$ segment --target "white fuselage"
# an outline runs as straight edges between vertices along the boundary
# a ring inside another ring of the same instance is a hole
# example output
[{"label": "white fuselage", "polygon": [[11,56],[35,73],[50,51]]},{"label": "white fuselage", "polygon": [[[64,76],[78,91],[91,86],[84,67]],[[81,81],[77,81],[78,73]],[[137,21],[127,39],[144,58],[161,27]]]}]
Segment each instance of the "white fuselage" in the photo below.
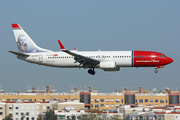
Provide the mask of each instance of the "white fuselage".
[{"label": "white fuselage", "polygon": [[[74,60],[74,56],[72,56],[64,52],[40,52],[36,53],[27,53],[31,56],[27,57],[18,57],[18,58],[26,61],[32,63],[48,66],[54,67],[71,68],[75,67],[79,67],[79,63]],[[132,51],[84,51],[82,52],[74,51],[72,52],[76,52],[81,55],[95,59],[102,61],[115,61],[116,63],[116,67],[132,67]],[[98,67],[97,65],[96,67]]]}]

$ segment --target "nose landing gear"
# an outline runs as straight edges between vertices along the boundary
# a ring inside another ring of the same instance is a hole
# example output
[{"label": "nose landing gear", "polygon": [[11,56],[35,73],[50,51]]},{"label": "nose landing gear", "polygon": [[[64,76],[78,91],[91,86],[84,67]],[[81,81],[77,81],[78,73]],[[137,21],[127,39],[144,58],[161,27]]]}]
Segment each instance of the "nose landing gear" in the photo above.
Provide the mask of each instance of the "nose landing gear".
[{"label": "nose landing gear", "polygon": [[158,73],[158,70],[156,68],[154,72],[157,73]]},{"label": "nose landing gear", "polygon": [[95,73],[94,68],[90,68],[88,71],[89,74],[94,75],[95,75]]},{"label": "nose landing gear", "polygon": [[155,71],[153,72],[158,73],[158,69],[157,71],[158,68],[163,68],[165,66],[156,66],[155,69]]}]

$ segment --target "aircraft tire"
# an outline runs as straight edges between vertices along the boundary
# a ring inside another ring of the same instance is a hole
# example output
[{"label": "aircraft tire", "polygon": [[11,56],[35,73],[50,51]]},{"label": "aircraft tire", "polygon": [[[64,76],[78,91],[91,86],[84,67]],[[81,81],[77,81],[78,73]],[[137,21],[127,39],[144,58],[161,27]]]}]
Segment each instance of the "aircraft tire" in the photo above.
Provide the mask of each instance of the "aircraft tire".
[{"label": "aircraft tire", "polygon": [[158,73],[158,70],[153,71],[156,73]]}]

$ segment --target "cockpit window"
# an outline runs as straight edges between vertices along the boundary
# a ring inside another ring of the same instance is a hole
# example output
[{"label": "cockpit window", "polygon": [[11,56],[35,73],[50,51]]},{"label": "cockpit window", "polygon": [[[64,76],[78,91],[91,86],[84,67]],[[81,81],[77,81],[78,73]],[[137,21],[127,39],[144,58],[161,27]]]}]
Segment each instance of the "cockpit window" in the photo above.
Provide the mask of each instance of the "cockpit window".
[{"label": "cockpit window", "polygon": [[160,57],[166,57],[166,55],[160,55]]}]

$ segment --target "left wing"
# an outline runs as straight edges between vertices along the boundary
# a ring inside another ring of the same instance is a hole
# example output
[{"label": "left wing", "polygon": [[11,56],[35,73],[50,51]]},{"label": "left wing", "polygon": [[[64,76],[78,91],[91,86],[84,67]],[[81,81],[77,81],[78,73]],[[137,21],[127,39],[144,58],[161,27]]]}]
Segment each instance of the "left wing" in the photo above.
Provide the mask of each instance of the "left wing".
[{"label": "left wing", "polygon": [[64,46],[63,45],[60,40],[58,40],[61,50],[66,53],[75,57],[73,58],[77,61],[75,62],[79,62],[81,67],[88,66],[86,65],[91,66],[96,65],[100,63],[100,61],[96,59],[90,58],[83,55],[78,54],[72,51],[66,50]]}]

